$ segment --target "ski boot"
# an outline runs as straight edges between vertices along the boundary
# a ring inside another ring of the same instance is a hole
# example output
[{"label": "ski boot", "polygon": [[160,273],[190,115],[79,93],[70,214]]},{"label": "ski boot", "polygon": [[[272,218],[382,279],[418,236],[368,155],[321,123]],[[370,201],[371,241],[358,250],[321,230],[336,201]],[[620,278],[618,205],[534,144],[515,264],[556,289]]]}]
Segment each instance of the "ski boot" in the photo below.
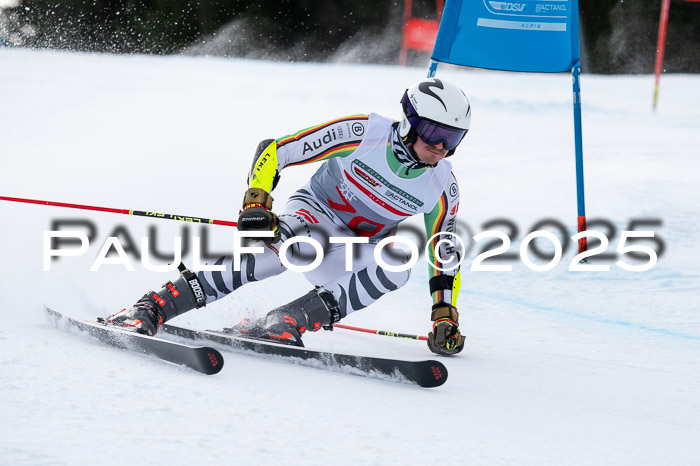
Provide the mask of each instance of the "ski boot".
[{"label": "ski boot", "polygon": [[182,275],[173,282],[167,282],[160,291],[147,293],[130,308],[122,310],[108,317],[104,321],[109,325],[118,326],[130,331],[151,336],[155,335],[163,323],[190,310],[201,307],[206,306],[206,298],[199,280],[196,275],[185,268],[182,263],[178,268]]},{"label": "ski boot", "polygon": [[240,323],[230,328],[225,328],[224,333],[241,334],[256,338],[271,340],[281,343],[303,347],[302,336],[306,331],[317,331],[322,328],[332,329],[331,324],[337,322],[342,318],[340,306],[334,296],[328,291],[321,287],[317,287],[305,295],[289,303],[271,311],[264,317],[254,322],[244,318]]}]

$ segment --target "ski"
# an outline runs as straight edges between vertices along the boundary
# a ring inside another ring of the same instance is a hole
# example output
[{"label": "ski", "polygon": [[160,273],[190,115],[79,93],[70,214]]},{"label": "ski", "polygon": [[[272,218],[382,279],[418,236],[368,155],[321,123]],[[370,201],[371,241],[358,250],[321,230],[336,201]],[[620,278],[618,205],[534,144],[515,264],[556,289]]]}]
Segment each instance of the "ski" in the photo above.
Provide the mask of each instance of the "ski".
[{"label": "ski", "polygon": [[154,356],[165,361],[188,367],[203,374],[212,375],[217,373],[222,369],[224,361],[223,357],[219,351],[211,347],[191,346],[186,345],[119,329],[100,322],[81,321],[73,319],[45,306],[46,313],[52,317],[57,325],[63,321],[71,327],[95,337],[102,342],[116,347]]},{"label": "ski", "polygon": [[161,329],[163,332],[191,340],[208,341],[230,346],[243,351],[294,359],[297,363],[314,367],[319,367],[320,362],[324,368],[330,369],[351,368],[350,373],[364,376],[385,377],[395,378],[399,381],[405,381],[416,384],[422,387],[436,387],[445,383],[448,375],[447,369],[441,362],[433,360],[414,361],[398,360],[321,351],[259,339],[210,330],[200,331],[168,324],[164,324]]}]

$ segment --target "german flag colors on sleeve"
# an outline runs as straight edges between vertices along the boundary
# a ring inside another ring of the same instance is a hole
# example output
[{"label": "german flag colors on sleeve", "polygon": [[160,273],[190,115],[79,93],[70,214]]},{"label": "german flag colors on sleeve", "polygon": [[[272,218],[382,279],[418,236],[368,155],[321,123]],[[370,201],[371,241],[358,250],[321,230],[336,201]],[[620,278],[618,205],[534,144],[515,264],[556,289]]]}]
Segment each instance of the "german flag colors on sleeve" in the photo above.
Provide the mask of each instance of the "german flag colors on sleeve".
[{"label": "german flag colors on sleeve", "polygon": [[360,144],[366,132],[369,115],[353,115],[336,119],[304,129],[296,133],[277,139],[278,171],[288,166],[307,164],[335,157],[344,157],[354,152]]},{"label": "german flag colors on sleeve", "polygon": [[[449,245],[457,242],[451,235],[456,233],[456,220],[459,204],[459,198],[456,186],[456,179],[452,178],[455,183],[454,193],[443,192],[432,210],[424,214],[424,220],[427,238],[432,238],[427,247],[428,259],[430,263],[444,269],[453,267],[459,260],[456,247]],[[433,303],[443,302],[456,305],[459,286],[455,287],[443,288],[431,292]],[[429,279],[443,275],[458,277],[460,267],[450,270],[439,270],[429,265]],[[441,242],[442,239],[450,240],[451,243]],[[441,262],[438,258],[442,259],[445,263]]]}]

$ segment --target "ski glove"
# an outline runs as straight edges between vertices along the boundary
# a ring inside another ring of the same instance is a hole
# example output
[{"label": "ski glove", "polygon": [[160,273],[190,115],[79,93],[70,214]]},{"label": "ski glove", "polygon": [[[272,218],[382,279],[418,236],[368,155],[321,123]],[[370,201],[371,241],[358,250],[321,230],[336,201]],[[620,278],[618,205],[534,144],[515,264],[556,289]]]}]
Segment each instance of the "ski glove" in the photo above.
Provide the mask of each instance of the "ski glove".
[{"label": "ski glove", "polygon": [[280,239],[280,233],[277,216],[271,210],[273,199],[271,195],[261,188],[249,188],[246,192],[244,197],[242,209],[239,215],[237,227],[239,231],[262,231],[269,230],[276,234],[272,237],[266,238],[261,238],[266,244],[277,243]]},{"label": "ski glove", "polygon": [[436,354],[449,355],[457,354],[463,350],[464,346],[464,339],[460,332],[458,323],[459,315],[455,307],[445,303],[438,303],[433,306],[431,318],[433,321],[433,331],[429,333],[427,343],[430,350]]}]

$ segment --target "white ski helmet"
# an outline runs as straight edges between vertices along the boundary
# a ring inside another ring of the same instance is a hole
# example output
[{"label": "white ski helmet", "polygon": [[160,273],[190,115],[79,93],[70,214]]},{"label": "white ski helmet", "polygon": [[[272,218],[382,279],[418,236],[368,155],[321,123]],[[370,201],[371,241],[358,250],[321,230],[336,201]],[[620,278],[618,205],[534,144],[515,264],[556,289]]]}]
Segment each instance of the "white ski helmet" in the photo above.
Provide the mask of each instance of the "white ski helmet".
[{"label": "white ski helmet", "polygon": [[469,101],[465,94],[457,87],[443,80],[436,78],[429,78],[418,81],[406,90],[401,101],[403,112],[403,116],[399,132],[400,136],[414,144],[416,135],[429,145],[437,145],[442,141],[450,156],[469,130],[471,117],[471,110]]}]

